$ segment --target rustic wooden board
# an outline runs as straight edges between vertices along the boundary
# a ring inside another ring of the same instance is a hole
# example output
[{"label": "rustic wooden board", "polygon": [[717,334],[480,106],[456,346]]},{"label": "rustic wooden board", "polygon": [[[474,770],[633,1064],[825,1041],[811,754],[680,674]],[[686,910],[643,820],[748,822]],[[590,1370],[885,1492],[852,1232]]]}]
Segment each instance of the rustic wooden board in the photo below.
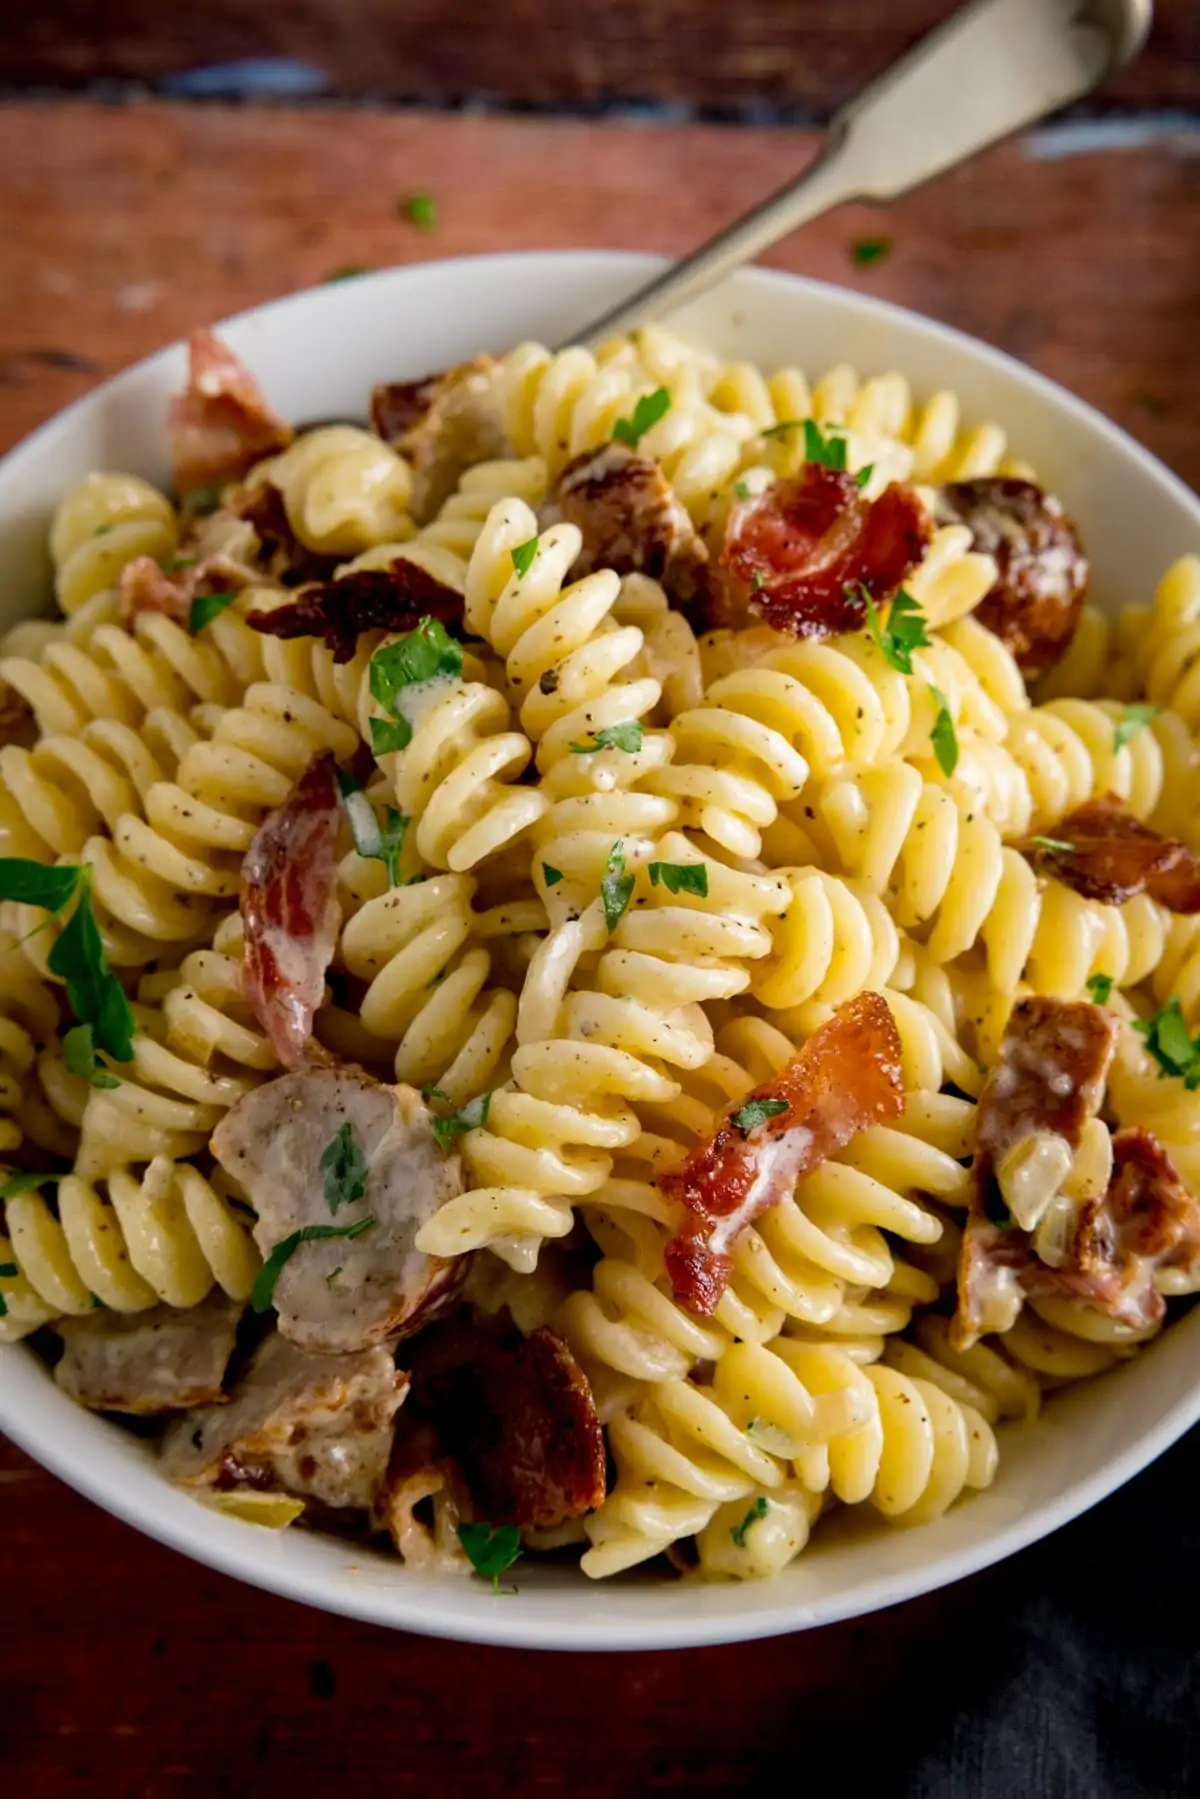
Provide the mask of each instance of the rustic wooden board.
[{"label": "rustic wooden board", "polygon": [[[285,58],[304,67],[254,71],[256,82],[302,77],[336,95],[383,95],[445,104],[480,99],[556,108],[600,105],[615,98],[685,104],[718,111],[772,107],[823,115],[952,10],[949,0],[661,0],[587,0],[566,7],[557,0],[404,0],[317,0],[246,7],[243,0],[207,0],[203,6],[163,5],[157,0],[41,0],[41,4],[9,7],[0,41],[0,82],[74,84],[117,79],[153,82],[240,59]],[[1158,0],[1153,36],[1142,58],[1105,88],[1103,105],[1178,106],[1200,100],[1200,11],[1191,0]]]},{"label": "rustic wooden board", "polygon": [[[200,323],[323,278],[343,264],[379,266],[474,251],[578,245],[686,249],[805,162],[817,139],[798,130],[172,106],[153,103],[112,110],[82,103],[0,108],[0,439],[9,443],[103,376]],[[1044,160],[1020,144],[1005,146],[885,212],[847,207],[777,248],[771,263],[877,293],[948,321],[1005,348],[1092,400],[1200,486],[1200,364],[1194,345],[1200,306],[1200,162],[1183,139],[1160,146]],[[417,189],[435,195],[439,228],[429,236],[401,218],[399,200]],[[851,241],[885,232],[895,251],[881,267],[854,268]]]}]

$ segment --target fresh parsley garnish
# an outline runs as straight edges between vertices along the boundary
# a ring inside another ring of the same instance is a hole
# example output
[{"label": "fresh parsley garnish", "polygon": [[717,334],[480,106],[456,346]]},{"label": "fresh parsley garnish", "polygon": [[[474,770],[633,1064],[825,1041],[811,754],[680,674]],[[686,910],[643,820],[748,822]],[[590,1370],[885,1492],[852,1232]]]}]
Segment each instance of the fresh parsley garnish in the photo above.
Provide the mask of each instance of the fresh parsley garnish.
[{"label": "fresh parsley garnish", "polygon": [[1155,705],[1144,703],[1132,703],[1125,706],[1121,718],[1114,728],[1113,741],[1113,750],[1114,754],[1126,745],[1157,716],[1160,709]]},{"label": "fresh parsley garnish", "polygon": [[751,589],[756,592],[761,590],[765,583],[765,578],[761,569],[755,568],[752,573],[751,580]]},{"label": "fresh parsley garnish", "polygon": [[770,1118],[788,1111],[788,1102],[784,1100],[768,1099],[750,1099],[732,1117],[732,1124],[746,1136],[758,1128]]},{"label": "fresh parsley garnish", "polygon": [[820,426],[811,418],[804,421],[805,460],[831,469],[844,471],[847,466],[847,444],[845,435],[835,428],[830,428],[827,435],[823,433]]},{"label": "fresh parsley garnish", "polygon": [[237,591],[222,591],[198,595],[192,600],[189,610],[189,630],[192,635],[196,635],[227,609],[238,596]]},{"label": "fresh parsley garnish", "polygon": [[1192,1037],[1182,1013],[1180,996],[1175,996],[1150,1020],[1135,1021],[1134,1028],[1145,1037],[1149,1052],[1158,1063],[1162,1074],[1180,1078],[1189,1092],[1200,1088],[1200,1036]]},{"label": "fresh parsley garnish", "polygon": [[1076,854],[1075,845],[1067,840],[1061,840],[1041,835],[1034,835],[1030,840],[1031,844],[1047,851],[1063,854]]},{"label": "fresh parsley garnish", "polygon": [[671,408],[671,397],[667,387],[660,387],[650,394],[641,396],[636,402],[631,416],[619,418],[614,424],[612,434],[613,440],[635,448],[642,436],[661,420]]},{"label": "fresh parsley garnish", "polygon": [[1114,976],[1104,973],[1098,973],[1090,976],[1086,983],[1086,989],[1094,1004],[1105,1007],[1109,1002],[1114,982]]},{"label": "fresh parsley garnish", "polygon": [[784,435],[788,432],[802,428],[804,421],[797,419],[789,419],[776,422],[768,427],[764,428],[760,434],[764,438],[770,438]]},{"label": "fresh parsley garnish", "polygon": [[89,1024],[80,1024],[67,1031],[62,1038],[62,1046],[64,1063],[69,1072],[88,1080],[93,1087],[100,1089],[111,1089],[119,1086],[119,1081],[107,1071],[99,1060],[95,1047],[93,1026]]},{"label": "fresh parsley garnish", "polygon": [[625,860],[623,840],[619,840],[613,844],[600,885],[600,891],[608,934],[614,932],[629,904],[635,884],[635,876],[625,872]]},{"label": "fresh parsley garnish", "polygon": [[337,771],[337,781],[358,854],[366,859],[378,859],[384,863],[390,888],[402,885],[399,869],[400,859],[406,832],[410,821],[408,816],[390,805],[385,807],[385,824],[381,827],[373,806],[362,788],[352,775],[339,767]]},{"label": "fresh parsley garnish", "polygon": [[79,889],[83,870],[77,866],[49,866],[30,860],[10,858],[0,860],[0,898],[39,907],[56,914],[62,911]]},{"label": "fresh parsley garnish", "polygon": [[528,574],[537,554],[539,539],[536,534],[522,544],[512,549],[510,553],[513,566],[519,578],[523,578]]},{"label": "fresh parsley garnish", "polygon": [[[860,586],[859,590],[865,602],[868,632],[888,664],[896,671],[908,675],[913,673],[912,656],[914,651],[930,645],[925,619],[918,603],[903,587],[896,594],[890,606],[886,627],[881,623],[879,613],[871,596],[865,587]],[[854,589],[847,589],[849,595]]]},{"label": "fresh parsley garnish", "polygon": [[[9,1199],[29,1191],[36,1190],[47,1184],[57,1183],[64,1178],[61,1174],[53,1173],[23,1172],[12,1176],[0,1187],[0,1199]],[[18,1271],[15,1264],[7,1264],[0,1268],[0,1275],[15,1275]]]},{"label": "fresh parsley garnish", "polygon": [[341,1226],[314,1225],[305,1227],[293,1233],[276,1244],[264,1262],[255,1280],[251,1297],[252,1308],[257,1313],[265,1312],[272,1304],[276,1283],[284,1266],[303,1243],[336,1238],[355,1239],[376,1225],[376,1219],[372,1213],[352,1224]]},{"label": "fresh parsley garnish", "polygon": [[20,1272],[17,1263],[7,1262],[0,1265],[0,1278],[16,1278]]},{"label": "fresh parsley garnish", "polygon": [[346,1120],[326,1145],[318,1165],[324,1177],[324,1196],[334,1216],[342,1206],[361,1200],[366,1190],[368,1166],[361,1142],[353,1124]]},{"label": "fresh parsley garnish", "polygon": [[589,743],[570,742],[570,753],[578,755],[589,755],[605,749],[615,748],[630,754],[638,752],[642,747],[644,734],[642,724],[637,721],[626,721],[602,728],[591,734],[593,740]]},{"label": "fresh parsley garnish", "polygon": [[474,1569],[482,1576],[492,1580],[494,1591],[500,1592],[499,1580],[501,1575],[508,1570],[521,1554],[519,1528],[514,1524],[496,1525],[486,1522],[459,1524],[457,1533],[461,1544]]},{"label": "fresh parsley garnish", "polygon": [[686,864],[652,861],[648,869],[651,886],[657,886],[661,882],[671,894],[687,892],[703,898],[708,896],[708,878],[706,865],[702,863]]},{"label": "fresh parsley garnish", "polygon": [[[432,1121],[435,1137],[442,1152],[448,1152],[459,1137],[486,1124],[490,1108],[491,1092],[486,1092],[473,1099],[466,1105],[448,1116],[433,1115]],[[430,1096],[446,1097],[439,1089],[432,1089]]]},{"label": "fresh parsley garnish", "polygon": [[889,237],[861,238],[852,242],[850,248],[851,259],[856,266],[865,267],[875,266],[886,260],[891,255],[892,241]]},{"label": "fresh parsley garnish", "polygon": [[414,193],[401,200],[400,209],[402,216],[421,230],[431,233],[437,228],[437,208],[433,196],[427,193]]},{"label": "fresh parsley garnish", "polygon": [[874,472],[874,464],[867,464],[857,471],[854,478],[856,484],[860,489],[865,487],[869,482]]},{"label": "fresh parsley garnish", "polygon": [[735,497],[741,500],[748,500],[751,496],[751,492],[747,483],[743,480],[739,480],[734,483],[733,490]]},{"label": "fresh parsley garnish", "polygon": [[373,697],[390,716],[386,719],[371,718],[372,746],[377,756],[406,748],[412,737],[412,723],[403,710],[404,689],[445,675],[460,676],[463,668],[463,647],[447,633],[439,621],[427,616],[407,635],[375,652],[369,664],[369,688]]},{"label": "fresh parsley garnish", "polygon": [[543,861],[542,869],[545,886],[550,889],[560,883],[564,878],[564,872]]},{"label": "fresh parsley garnish", "polygon": [[747,1534],[750,1528],[768,1513],[768,1500],[762,1495],[758,1495],[738,1525],[731,1527],[730,1534],[736,1546],[740,1549],[745,1548]]},{"label": "fresh parsley garnish", "polygon": [[940,689],[930,682],[928,687],[937,709],[935,720],[931,733],[931,743],[939,765],[946,776],[952,776],[959,760],[959,744],[948,701]]},{"label": "fresh parsley garnish", "polygon": [[78,1023],[91,1027],[93,1045],[122,1063],[131,1060],[134,1019],[125,991],[111,971],[95,919],[91,899],[91,870],[87,865],[48,867],[22,858],[0,858],[0,898],[35,905],[58,917],[74,899],[76,904],[47,958],[48,969],[64,981],[68,1001]]},{"label": "fresh parsley garnish", "polygon": [[330,271],[323,279],[323,284],[335,283],[351,279],[372,272],[370,265],[342,265]]}]

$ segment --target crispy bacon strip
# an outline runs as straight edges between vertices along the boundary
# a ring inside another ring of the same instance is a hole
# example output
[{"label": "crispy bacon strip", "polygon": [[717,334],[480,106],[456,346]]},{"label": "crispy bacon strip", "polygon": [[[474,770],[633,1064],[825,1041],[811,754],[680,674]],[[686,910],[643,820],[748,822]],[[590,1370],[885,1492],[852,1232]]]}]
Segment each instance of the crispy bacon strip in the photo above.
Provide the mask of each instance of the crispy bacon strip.
[{"label": "crispy bacon strip", "polygon": [[874,501],[867,500],[850,473],[807,462],[796,476],[778,481],[760,496],[734,506],[708,594],[712,624],[738,626],[757,619],[797,638],[824,637],[859,628],[865,619],[864,589],[877,604],[891,597],[921,560],[932,534],[931,521],[912,488],[894,482]]},{"label": "crispy bacon strip", "polygon": [[1066,1145],[1058,1165],[1078,1148],[1085,1123],[1098,1112],[1116,1043],[1117,1022],[1107,1010],[1087,1003],[1036,995],[1015,1006],[1005,1031],[1000,1055],[983,1088],[976,1113],[976,1140],[971,1207],[963,1237],[958,1280],[958,1307],[951,1331],[956,1344],[966,1347],[988,1328],[1007,1328],[1021,1308],[1021,1276],[1031,1256],[1029,1233],[1014,1224],[1000,1186],[1000,1172],[1014,1167],[1014,1154],[1025,1146],[1046,1152],[1044,1164],[1056,1186],[1055,1140]]},{"label": "crispy bacon strip", "polygon": [[950,483],[940,489],[935,510],[937,522],[963,524],[972,532],[974,550],[992,555],[997,565],[997,581],[974,612],[974,617],[1010,648],[1027,679],[1043,673],[1063,657],[1077,627],[1088,587],[1089,566],[1078,531],[1057,500],[1029,481],[1006,477],[989,477]]},{"label": "crispy bacon strip", "polygon": [[1085,898],[1119,905],[1142,892],[1176,914],[1200,913],[1200,861],[1183,843],[1163,836],[1128,813],[1114,796],[1108,795],[1081,805],[1056,824],[1050,838],[1034,839],[1020,846],[1038,872],[1051,875]]},{"label": "crispy bacon strip", "polygon": [[413,464],[414,480],[410,511],[420,524],[429,520],[454,490],[464,471],[478,462],[510,455],[494,388],[499,365],[492,356],[479,355],[471,361],[415,381],[384,384],[372,390],[371,417],[374,430],[394,445]]},{"label": "crispy bacon strip", "polygon": [[603,1501],[606,1488],[606,1466],[603,1436],[590,1385],[564,1339],[543,1326],[515,1347],[505,1347],[477,1332],[454,1361],[429,1380],[428,1388],[441,1442],[459,1464],[478,1513],[492,1522],[512,1522],[524,1527],[549,1527],[593,1509]]},{"label": "crispy bacon strip", "polygon": [[[696,1314],[712,1315],[729,1281],[732,1245],[758,1215],[790,1194],[798,1179],[812,1171],[867,1126],[902,1114],[901,1042],[892,1014],[880,994],[864,993],[842,1006],[778,1074],[759,1088],[707,1140],[658,1180],[662,1192],[689,1212],[685,1228],[668,1243],[665,1257],[675,1296]],[[786,1109],[745,1131],[735,1121],[745,1106],[756,1101],[785,1102]]]},{"label": "crispy bacon strip", "polygon": [[175,487],[180,494],[197,487],[239,479],[256,461],[286,447],[292,440],[292,428],[274,413],[250,371],[210,330],[200,328],[188,337],[189,375],[186,389],[171,400],[167,416]]},{"label": "crispy bacon strip", "polygon": [[326,751],[315,758],[283,804],[269,814],[253,838],[243,862],[241,907],[244,935],[242,989],[285,1068],[296,1069],[310,1059],[313,1019],[323,996],[325,975],[336,940],[338,913],[335,900],[336,848],[341,818],[334,754]]},{"label": "crispy bacon strip", "polygon": [[121,622],[128,625],[140,611],[162,612],[187,628],[189,623],[192,602],[196,597],[243,589],[248,572],[225,554],[216,554],[198,561],[192,566],[168,573],[150,556],[137,557],[122,569],[118,585]]},{"label": "crispy bacon strip", "polygon": [[672,600],[683,606],[695,599],[709,557],[660,465],[618,442],[611,442],[596,450],[585,452],[568,463],[553,486],[541,514],[542,525],[563,521],[575,524],[583,535],[583,546],[570,574],[576,580],[598,568],[609,568],[621,576],[639,571],[662,582]]},{"label": "crispy bacon strip", "polygon": [[321,637],[338,664],[352,659],[360,634],[375,630],[406,632],[414,629],[423,617],[430,616],[451,627],[462,625],[464,596],[416,564],[401,557],[385,568],[357,570],[335,579],[304,588],[292,603],[270,610],[250,612],[247,623],[260,632],[287,639],[309,636]]}]

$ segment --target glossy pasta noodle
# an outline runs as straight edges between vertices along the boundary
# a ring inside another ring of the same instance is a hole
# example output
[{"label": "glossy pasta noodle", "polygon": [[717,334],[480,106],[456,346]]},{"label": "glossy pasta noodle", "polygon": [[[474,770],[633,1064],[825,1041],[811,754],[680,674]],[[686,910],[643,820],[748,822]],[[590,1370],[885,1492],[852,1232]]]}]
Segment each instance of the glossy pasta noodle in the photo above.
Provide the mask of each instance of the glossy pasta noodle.
[{"label": "glossy pasta noodle", "polygon": [[[1200,921],[1145,890],[1099,898],[1033,856],[1094,801],[1200,851],[1200,559],[1187,555],[1114,624],[1086,606],[1036,679],[989,609],[1007,577],[987,541],[942,496],[1034,494],[1044,522],[1060,517],[997,424],[965,418],[952,392],[916,393],[901,372],[771,370],[718,356],[654,325],[593,351],[526,344],[473,370],[470,404],[456,412],[437,377],[415,430],[320,425],[229,478],[203,507],[111,470],[91,474],[62,497],[48,541],[60,617],[17,624],[0,641],[0,838],[5,859],[89,869],[85,900],[132,1016],[130,1060],[82,1056],[56,951],[62,928],[14,889],[0,898],[0,1339],[138,1345],[137,1330],[236,1318],[299,1243],[265,1231],[279,1198],[233,1172],[221,1147],[239,1114],[277,1089],[278,1048],[244,981],[243,857],[322,756],[364,791],[338,844],[327,977],[308,1071],[420,1088],[463,1178],[411,1227],[406,1267],[447,1269],[459,1325],[510,1354],[553,1341],[588,1393],[611,1473],[553,1524],[521,1518],[526,1553],[574,1544],[593,1578],[665,1555],[690,1579],[771,1578],[820,1537],[826,1512],[859,1506],[898,1527],[924,1526],[993,1480],[1005,1439],[1061,1388],[1135,1354],[1200,1277]],[[1028,1001],[1107,1006],[1118,1039],[1100,1110],[1085,1121],[1028,1244],[1061,1267],[1064,1222],[1111,1203],[1120,1128],[1150,1134],[1178,1178],[1191,1252],[1153,1270],[1154,1300],[1132,1321],[1081,1289],[1034,1282],[1011,1327],[965,1343],[955,1315],[956,1281],[977,1224],[972,1156],[1015,1006]],[[675,1282],[671,1247],[686,1219],[667,1179],[768,1094],[810,1039],[864,994],[886,1005],[897,1047],[898,1114],[860,1128],[731,1232],[726,1278],[706,1313]],[[737,603],[729,550],[746,518],[811,481],[815,464],[860,532],[885,494],[902,493],[916,547],[860,623],[783,632],[761,622],[757,577]],[[392,1466],[358,1509],[415,1566],[466,1569],[480,1504],[417,1402],[402,1416]],[[438,595],[446,658],[385,704],[373,659],[408,655],[409,629],[374,613],[347,645],[256,628],[313,580]],[[280,1527],[303,1511],[306,1490],[278,1464],[277,1492],[232,1508]],[[185,571],[213,566],[230,587],[197,625]],[[442,454],[454,470],[448,498],[419,525],[412,504]],[[320,1236],[342,1237],[338,1159],[324,1157]],[[616,485],[600,515],[565,502],[578,470]],[[167,579],[160,605],[129,604],[132,564]],[[421,1331],[393,1346],[400,1368],[422,1367]],[[363,818],[393,832],[390,862]]]}]

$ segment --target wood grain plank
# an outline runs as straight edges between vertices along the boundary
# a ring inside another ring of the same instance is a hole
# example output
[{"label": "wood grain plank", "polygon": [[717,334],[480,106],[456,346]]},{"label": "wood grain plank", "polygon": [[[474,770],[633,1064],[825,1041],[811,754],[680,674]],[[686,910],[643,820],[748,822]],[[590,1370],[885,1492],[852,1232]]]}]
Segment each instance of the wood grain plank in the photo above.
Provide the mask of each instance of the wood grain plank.
[{"label": "wood grain plank", "polygon": [[[162,105],[116,109],[83,104],[0,107],[0,439],[9,444],[96,380],[199,324],[323,278],[343,264],[379,266],[478,251],[587,244],[683,251],[804,163],[816,140],[805,131]],[[1180,144],[1039,162],[1021,144],[1004,146],[886,211],[845,207],[774,250],[770,262],[894,299],[998,344],[1091,400],[1200,487],[1200,360],[1195,355],[1195,322],[1200,313],[1200,161]],[[399,199],[417,189],[435,194],[439,229],[427,236],[400,217]],[[890,259],[866,271],[852,266],[850,242],[882,231],[894,241]]]},{"label": "wood grain plank", "polygon": [[[189,69],[251,57],[294,58],[322,74],[332,95],[385,95],[446,104],[478,98],[551,107],[595,106],[617,97],[720,109],[766,107],[807,110],[820,118],[952,9],[942,0],[741,0],[586,0],[567,8],[552,0],[405,0],[309,0],[302,6],[280,0],[247,8],[243,0],[207,0],[203,7],[161,5],[157,0],[43,0],[43,4],[9,8],[0,42],[0,82],[70,84],[119,79],[153,82]],[[1191,0],[1158,0],[1153,37],[1142,58],[1105,89],[1106,105],[1171,106],[1200,103],[1200,11]]]},{"label": "wood grain plank", "polygon": [[[0,1743],[6,1786],[30,1799],[196,1799],[384,1793],[391,1799],[547,1794],[582,1799],[623,1799],[641,1793],[736,1795],[776,1790],[820,1744],[862,1724],[864,1690],[873,1693],[873,1721],[896,1754],[890,1714],[919,1716],[909,1690],[934,1685],[953,1704],[960,1636],[980,1589],[971,1583],[872,1619],[787,1639],[678,1654],[553,1656],[419,1639],[319,1613],[240,1586],[134,1534],[0,1442],[0,1538],[4,1543],[6,1614],[18,1625],[0,1645]],[[861,1772],[871,1751],[854,1751]]]}]

